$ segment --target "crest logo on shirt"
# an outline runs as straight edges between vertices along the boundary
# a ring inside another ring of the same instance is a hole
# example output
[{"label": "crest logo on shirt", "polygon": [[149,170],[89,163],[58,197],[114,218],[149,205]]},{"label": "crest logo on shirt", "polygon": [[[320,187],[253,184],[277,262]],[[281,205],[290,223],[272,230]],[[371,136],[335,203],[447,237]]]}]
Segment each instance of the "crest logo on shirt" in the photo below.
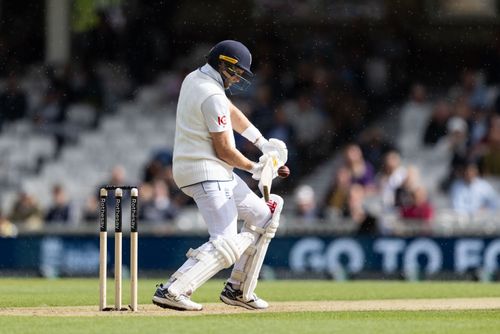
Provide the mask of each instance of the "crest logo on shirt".
[{"label": "crest logo on shirt", "polygon": [[226,115],[222,115],[224,116],[218,116],[218,124],[219,126],[224,125],[224,127],[227,123],[227,120]]}]

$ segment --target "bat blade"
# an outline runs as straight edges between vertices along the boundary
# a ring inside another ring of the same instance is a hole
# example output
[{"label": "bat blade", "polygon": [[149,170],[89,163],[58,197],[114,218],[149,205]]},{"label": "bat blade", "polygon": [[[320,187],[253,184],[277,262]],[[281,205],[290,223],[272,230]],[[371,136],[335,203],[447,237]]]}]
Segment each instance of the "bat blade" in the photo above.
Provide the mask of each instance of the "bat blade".
[{"label": "bat blade", "polygon": [[263,195],[266,202],[269,201],[269,197],[271,190],[272,183],[273,177],[273,172],[274,166],[273,159],[268,159],[265,164],[262,171],[261,176],[260,183],[261,187],[259,187],[261,190]]}]

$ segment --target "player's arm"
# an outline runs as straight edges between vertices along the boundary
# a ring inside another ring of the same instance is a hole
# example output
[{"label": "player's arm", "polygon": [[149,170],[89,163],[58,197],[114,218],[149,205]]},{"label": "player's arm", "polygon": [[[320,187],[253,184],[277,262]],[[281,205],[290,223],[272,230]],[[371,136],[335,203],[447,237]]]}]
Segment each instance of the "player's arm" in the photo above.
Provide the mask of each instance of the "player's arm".
[{"label": "player's arm", "polygon": [[231,138],[233,134],[232,134],[230,130],[219,132],[210,132],[212,139],[214,149],[217,157],[232,166],[243,170],[250,171],[254,168],[255,163],[247,158],[238,150],[233,146]]},{"label": "player's arm", "polygon": [[239,133],[244,137],[251,142],[260,150],[265,154],[275,150],[278,154],[280,165],[284,165],[288,158],[288,151],[285,143],[278,139],[272,138],[268,141],[261,133],[235,105],[230,102],[229,109],[233,129]]},{"label": "player's arm", "polygon": [[250,121],[243,113],[243,112],[230,102],[229,108],[232,125],[234,130],[251,142],[258,148],[262,151],[262,147],[268,142],[260,132]]},{"label": "player's arm", "polygon": [[252,171],[256,164],[245,157],[234,145],[231,116],[230,115],[230,103],[226,97],[222,95],[213,95],[203,102],[201,107],[206,123],[209,132],[212,139],[212,143],[216,156],[230,165],[236,168],[248,171]]}]

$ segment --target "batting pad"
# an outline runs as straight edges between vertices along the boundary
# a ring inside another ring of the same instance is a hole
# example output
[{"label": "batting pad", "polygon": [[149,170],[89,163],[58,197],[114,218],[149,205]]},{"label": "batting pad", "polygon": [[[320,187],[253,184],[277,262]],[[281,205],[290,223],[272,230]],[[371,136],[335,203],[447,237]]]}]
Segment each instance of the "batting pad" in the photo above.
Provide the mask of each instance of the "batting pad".
[{"label": "batting pad", "polygon": [[178,272],[174,273],[171,278],[176,280],[168,287],[169,293],[175,296],[179,296],[183,294],[189,295],[213,276],[222,269],[227,268],[234,264],[248,247],[254,242],[255,238],[253,234],[249,232],[242,232],[231,238],[220,238],[216,240],[207,242],[197,249],[191,249],[187,252],[186,256],[197,261],[193,266],[184,273]]},{"label": "batting pad", "polygon": [[248,256],[244,271],[233,271],[232,275],[232,279],[241,282],[241,289],[243,293],[243,297],[245,301],[249,301],[253,299],[253,296],[264,259],[267,252],[270,241],[274,238],[276,232],[279,224],[280,215],[285,201],[279,196],[272,193],[269,198],[277,203],[275,210],[272,217],[267,224],[267,225],[261,228],[253,225],[245,225],[245,228],[255,234],[257,242],[253,245],[249,246],[245,252]]}]

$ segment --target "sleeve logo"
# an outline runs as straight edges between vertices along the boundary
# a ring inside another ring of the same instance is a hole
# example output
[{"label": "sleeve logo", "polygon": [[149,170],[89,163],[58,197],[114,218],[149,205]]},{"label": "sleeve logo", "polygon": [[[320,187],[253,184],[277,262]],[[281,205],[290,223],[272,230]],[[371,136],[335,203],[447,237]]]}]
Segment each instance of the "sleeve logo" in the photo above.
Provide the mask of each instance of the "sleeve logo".
[{"label": "sleeve logo", "polygon": [[224,127],[227,123],[227,120],[226,115],[222,115],[224,116],[218,116],[217,121],[219,126],[223,125]]}]

